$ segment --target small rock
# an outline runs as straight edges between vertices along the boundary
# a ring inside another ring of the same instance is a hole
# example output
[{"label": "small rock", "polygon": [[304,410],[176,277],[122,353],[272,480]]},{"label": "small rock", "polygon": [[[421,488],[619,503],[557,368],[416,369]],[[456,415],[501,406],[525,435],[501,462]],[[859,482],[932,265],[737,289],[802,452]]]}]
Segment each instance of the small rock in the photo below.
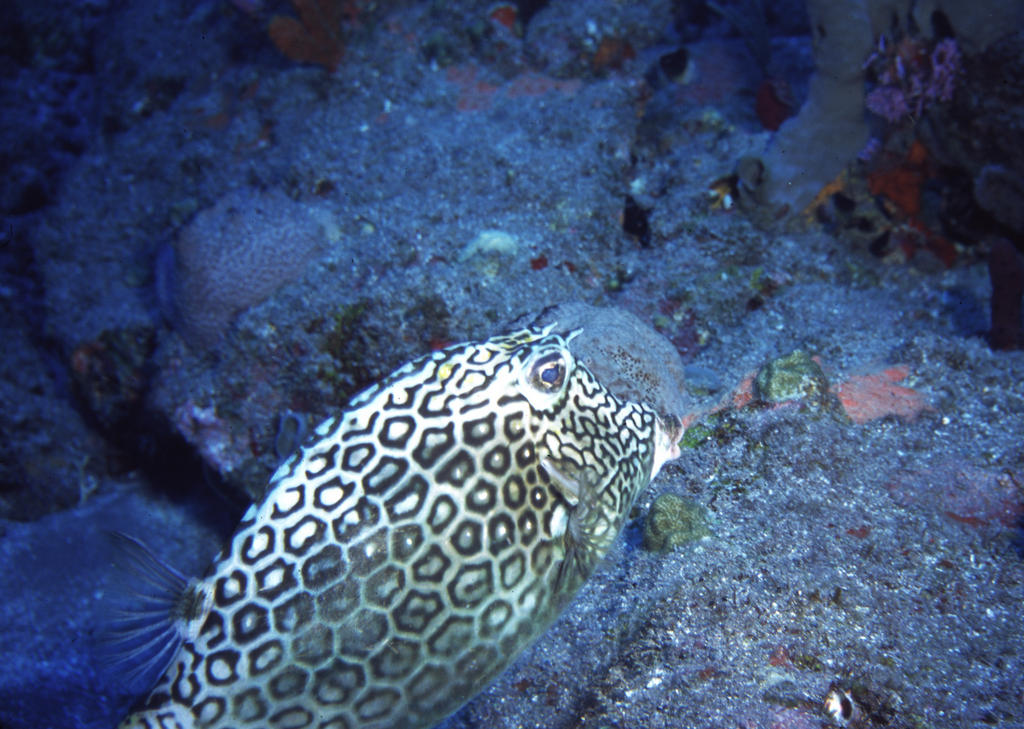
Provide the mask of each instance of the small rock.
[{"label": "small rock", "polygon": [[518,239],[510,233],[500,230],[485,230],[476,235],[462,250],[456,259],[460,262],[464,262],[476,257],[514,256],[519,248]]},{"label": "small rock", "polygon": [[829,391],[828,382],[821,368],[805,350],[797,350],[766,364],[756,375],[754,392],[757,399],[763,403],[774,404],[796,400],[820,401]]}]

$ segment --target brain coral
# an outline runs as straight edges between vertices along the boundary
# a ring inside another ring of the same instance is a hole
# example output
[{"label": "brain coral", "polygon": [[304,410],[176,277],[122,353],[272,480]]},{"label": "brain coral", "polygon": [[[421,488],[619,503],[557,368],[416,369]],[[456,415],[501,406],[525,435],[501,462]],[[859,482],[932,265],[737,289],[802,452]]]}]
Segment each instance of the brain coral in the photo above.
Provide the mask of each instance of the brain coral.
[{"label": "brain coral", "polygon": [[204,347],[216,344],[236,315],[267,298],[281,286],[297,278],[318,253],[325,238],[321,226],[308,207],[292,200],[279,190],[262,191],[244,187],[228,193],[212,206],[200,212],[181,232],[169,256],[161,256],[157,263],[158,284],[165,307],[169,308],[173,323],[191,345]]}]

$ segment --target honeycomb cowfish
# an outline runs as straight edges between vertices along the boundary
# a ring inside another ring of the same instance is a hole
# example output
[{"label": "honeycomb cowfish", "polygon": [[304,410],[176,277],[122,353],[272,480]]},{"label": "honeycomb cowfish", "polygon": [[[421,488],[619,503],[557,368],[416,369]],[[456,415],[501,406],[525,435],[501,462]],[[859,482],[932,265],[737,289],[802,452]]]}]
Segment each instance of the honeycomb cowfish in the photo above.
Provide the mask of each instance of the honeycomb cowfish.
[{"label": "honeycomb cowfish", "polygon": [[570,339],[547,328],[530,328],[475,343],[456,345],[412,361],[354,398],[342,413],[323,422],[273,476],[264,500],[247,511],[231,543],[203,580],[186,583],[163,617],[168,666],[153,690],[120,725],[121,729],[286,729],[429,729],[478,693],[556,618],[616,539],[638,494],[677,451],[672,430],[652,407],[613,396],[569,351]]}]

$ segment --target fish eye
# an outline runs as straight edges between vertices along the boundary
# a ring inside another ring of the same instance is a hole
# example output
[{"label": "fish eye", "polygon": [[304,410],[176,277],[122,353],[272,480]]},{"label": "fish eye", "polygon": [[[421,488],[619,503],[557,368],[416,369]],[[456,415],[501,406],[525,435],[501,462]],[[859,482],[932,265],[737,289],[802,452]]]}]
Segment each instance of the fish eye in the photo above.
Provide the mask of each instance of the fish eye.
[{"label": "fish eye", "polygon": [[529,383],[539,390],[545,392],[552,392],[561,388],[565,380],[566,372],[566,362],[561,353],[553,353],[540,358],[532,365],[529,376]]}]

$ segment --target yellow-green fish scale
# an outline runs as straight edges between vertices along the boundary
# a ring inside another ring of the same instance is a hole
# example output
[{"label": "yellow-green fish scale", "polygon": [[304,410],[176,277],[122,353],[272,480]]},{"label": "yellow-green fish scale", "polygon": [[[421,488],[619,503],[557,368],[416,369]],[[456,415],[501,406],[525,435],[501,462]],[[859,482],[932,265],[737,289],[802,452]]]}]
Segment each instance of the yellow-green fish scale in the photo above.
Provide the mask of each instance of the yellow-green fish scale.
[{"label": "yellow-green fish scale", "polygon": [[200,587],[210,602],[154,691],[123,727],[413,729],[433,726],[484,687],[556,617],[613,542],[640,490],[649,482],[654,460],[656,416],[647,406],[616,400],[584,367],[574,362],[563,337],[526,329],[515,334],[450,348],[413,361],[355,399],[345,413],[322,424],[302,449],[277,470],[264,501],[246,515],[230,546]]}]

